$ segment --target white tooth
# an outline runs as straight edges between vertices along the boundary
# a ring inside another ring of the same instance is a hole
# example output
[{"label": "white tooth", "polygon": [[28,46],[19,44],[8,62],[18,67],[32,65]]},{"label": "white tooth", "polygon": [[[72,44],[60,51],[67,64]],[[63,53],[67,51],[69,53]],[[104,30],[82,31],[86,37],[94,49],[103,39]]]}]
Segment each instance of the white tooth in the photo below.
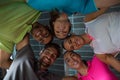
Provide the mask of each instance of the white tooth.
[{"label": "white tooth", "polygon": [[40,32],[36,32],[38,33],[35,35],[39,36]]},{"label": "white tooth", "polygon": [[75,61],[74,64],[75,65],[78,63]]},{"label": "white tooth", "polygon": [[80,41],[77,40],[77,43],[80,44]]}]

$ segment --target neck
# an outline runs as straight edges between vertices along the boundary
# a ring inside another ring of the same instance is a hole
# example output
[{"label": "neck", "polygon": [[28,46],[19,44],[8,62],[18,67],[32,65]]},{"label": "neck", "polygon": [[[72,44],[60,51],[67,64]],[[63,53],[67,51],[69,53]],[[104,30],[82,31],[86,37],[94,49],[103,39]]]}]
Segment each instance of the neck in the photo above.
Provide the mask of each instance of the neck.
[{"label": "neck", "polygon": [[85,44],[90,44],[93,39],[92,39],[90,35],[85,33],[86,34],[82,34],[81,37],[84,41]]},{"label": "neck", "polygon": [[39,70],[43,71],[47,70],[47,69],[41,66],[40,68],[39,66]]}]

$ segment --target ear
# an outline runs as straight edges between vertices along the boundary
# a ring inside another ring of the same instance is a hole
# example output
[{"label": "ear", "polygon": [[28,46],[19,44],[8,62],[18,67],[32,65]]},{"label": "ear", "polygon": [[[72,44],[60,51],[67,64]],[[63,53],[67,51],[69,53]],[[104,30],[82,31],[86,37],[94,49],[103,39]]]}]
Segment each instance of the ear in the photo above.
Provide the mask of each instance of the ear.
[{"label": "ear", "polygon": [[55,20],[52,24],[54,25],[55,24]]},{"label": "ear", "polygon": [[42,49],[39,54],[39,57],[44,51],[44,49]]}]

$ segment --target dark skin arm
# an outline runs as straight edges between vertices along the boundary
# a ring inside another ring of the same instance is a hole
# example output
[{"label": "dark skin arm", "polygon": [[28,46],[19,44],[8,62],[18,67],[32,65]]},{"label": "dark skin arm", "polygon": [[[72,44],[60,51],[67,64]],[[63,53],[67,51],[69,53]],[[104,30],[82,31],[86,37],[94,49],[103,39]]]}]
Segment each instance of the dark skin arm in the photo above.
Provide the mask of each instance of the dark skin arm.
[{"label": "dark skin arm", "polygon": [[101,8],[99,11],[86,15],[84,19],[84,22],[87,22],[92,20],[96,18],[106,12],[108,8]]},{"label": "dark skin arm", "polygon": [[75,76],[66,76],[61,80],[77,80],[79,79]]},{"label": "dark skin arm", "polygon": [[120,72],[120,61],[116,59],[113,55],[109,54],[95,54],[101,61],[109,65],[119,72]]}]

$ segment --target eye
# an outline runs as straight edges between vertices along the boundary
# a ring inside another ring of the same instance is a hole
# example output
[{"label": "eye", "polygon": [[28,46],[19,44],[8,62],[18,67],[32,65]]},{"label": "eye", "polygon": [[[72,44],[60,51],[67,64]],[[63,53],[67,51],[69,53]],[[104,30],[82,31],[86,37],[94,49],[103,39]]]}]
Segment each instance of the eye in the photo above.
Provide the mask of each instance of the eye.
[{"label": "eye", "polygon": [[57,56],[58,55],[52,54],[51,55],[54,60]]},{"label": "eye", "polygon": [[71,40],[70,38],[68,41],[68,42],[70,45],[72,41]]},{"label": "eye", "polygon": [[46,55],[49,55],[49,53],[50,55],[49,50],[46,50],[44,51]]},{"label": "eye", "polygon": [[71,54],[71,57],[74,57],[75,55],[76,54]]},{"label": "eye", "polygon": [[39,38],[39,42],[41,43],[43,41],[42,38]]},{"label": "eye", "polygon": [[70,50],[74,50],[74,48],[71,44],[70,49]]},{"label": "eye", "polygon": [[49,33],[46,33],[45,36],[46,39],[49,35]]},{"label": "eye", "polygon": [[67,64],[68,62],[69,64],[70,60],[68,58],[65,60]]},{"label": "eye", "polygon": [[68,42],[70,46],[70,50],[73,50],[74,48],[74,46],[72,44],[72,40],[70,39],[69,38]]}]

